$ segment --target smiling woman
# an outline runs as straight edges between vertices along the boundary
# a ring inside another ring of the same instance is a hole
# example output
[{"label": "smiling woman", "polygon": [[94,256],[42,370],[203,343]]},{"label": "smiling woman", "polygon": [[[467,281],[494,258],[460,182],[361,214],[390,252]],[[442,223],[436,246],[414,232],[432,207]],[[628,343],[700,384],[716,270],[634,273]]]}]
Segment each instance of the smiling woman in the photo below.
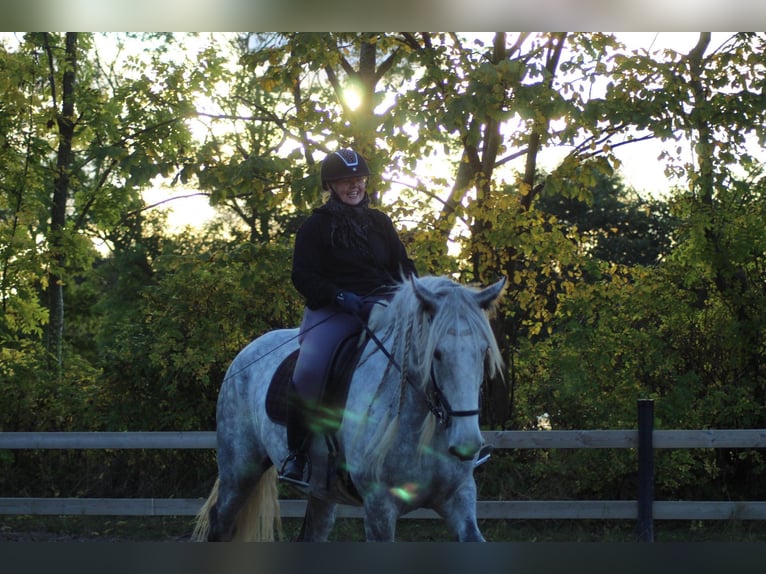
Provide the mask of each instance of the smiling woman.
[{"label": "smiling woman", "polygon": [[334,182],[333,189],[341,201],[348,205],[358,205],[364,199],[366,191],[367,177],[354,177],[342,179]]}]

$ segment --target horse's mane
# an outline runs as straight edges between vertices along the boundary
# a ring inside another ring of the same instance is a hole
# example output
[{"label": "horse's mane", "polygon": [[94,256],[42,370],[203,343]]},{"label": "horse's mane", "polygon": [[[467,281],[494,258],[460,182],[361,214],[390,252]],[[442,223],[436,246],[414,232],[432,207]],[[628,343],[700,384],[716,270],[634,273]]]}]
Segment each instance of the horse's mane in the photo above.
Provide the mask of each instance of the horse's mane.
[{"label": "horse's mane", "polygon": [[405,363],[406,344],[409,336],[420,353],[420,357],[408,357],[417,360],[415,364],[410,363],[410,368],[421,377],[418,383],[421,388],[426,384],[430,375],[431,361],[437,344],[455,324],[458,314],[467,321],[475,338],[486,340],[489,344],[488,366],[491,377],[502,370],[502,358],[485,312],[476,304],[473,295],[477,288],[461,285],[444,276],[427,276],[419,279],[420,283],[435,295],[442,302],[433,317],[421,304],[411,282],[407,281],[399,284],[393,297],[387,305],[370,316],[369,326],[372,331],[378,333],[380,338],[393,341],[394,356],[401,365]]},{"label": "horse's mane", "polygon": [[[405,370],[410,383],[422,392],[430,380],[431,366],[437,345],[455,325],[458,317],[466,321],[475,340],[485,340],[488,345],[487,369],[490,377],[502,372],[503,361],[485,311],[477,303],[474,296],[476,288],[459,284],[445,276],[426,276],[417,280],[439,300],[438,308],[433,312],[422,305],[411,281],[406,281],[398,285],[392,298],[386,306],[376,309],[370,316],[368,326],[386,345],[398,365]],[[398,409],[393,408],[387,419],[383,419],[373,438],[369,443],[368,461],[375,468],[379,468],[398,431]],[[400,380],[399,396],[400,406],[405,383],[404,377],[390,362],[381,381],[382,385]],[[418,440],[423,448],[430,441],[435,425],[435,417],[429,413],[424,422]]]}]

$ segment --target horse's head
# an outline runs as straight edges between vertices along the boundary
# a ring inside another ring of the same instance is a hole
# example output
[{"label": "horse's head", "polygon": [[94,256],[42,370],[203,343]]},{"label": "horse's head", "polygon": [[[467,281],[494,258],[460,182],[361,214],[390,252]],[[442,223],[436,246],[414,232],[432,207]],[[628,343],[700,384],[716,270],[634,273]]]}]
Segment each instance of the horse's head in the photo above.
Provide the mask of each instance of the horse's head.
[{"label": "horse's head", "polygon": [[420,371],[423,376],[422,387],[428,399],[431,410],[446,428],[449,452],[462,460],[473,460],[483,443],[478,421],[481,384],[488,369],[491,374],[501,370],[502,360],[485,311],[490,310],[502,292],[505,282],[505,278],[484,289],[465,287],[444,278],[412,279],[413,289],[419,303],[422,314],[430,327],[423,332]]}]

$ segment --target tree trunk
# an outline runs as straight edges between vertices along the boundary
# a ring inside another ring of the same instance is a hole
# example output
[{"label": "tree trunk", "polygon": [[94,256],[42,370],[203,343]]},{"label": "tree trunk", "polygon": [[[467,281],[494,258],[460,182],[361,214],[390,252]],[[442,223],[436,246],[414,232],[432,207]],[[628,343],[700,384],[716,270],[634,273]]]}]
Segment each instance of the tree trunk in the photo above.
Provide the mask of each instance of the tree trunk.
[{"label": "tree trunk", "polygon": [[[525,210],[530,209],[536,190],[542,189],[535,186],[535,180],[537,165],[537,157],[543,141],[544,136],[548,136],[549,122],[547,118],[544,124],[535,127],[530,134],[523,181],[526,191],[521,200],[522,205]],[[557,33],[550,39],[546,69],[549,75],[548,85],[552,86],[566,38],[567,33]]]},{"label": "tree trunk", "polygon": [[[59,135],[56,168],[54,175],[49,241],[51,253],[51,260],[48,281],[48,294],[49,316],[47,347],[52,362],[60,374],[62,366],[62,346],[64,323],[63,273],[66,261],[64,242],[64,235],[66,223],[66,206],[69,193],[72,165],[73,161],[72,152],[74,129],[74,90],[76,74],[76,50],[78,33],[68,32],[65,38],[65,52],[63,66],[61,109],[56,115],[57,126]],[[56,62],[46,34],[45,43],[51,74],[50,80],[54,107],[58,108],[54,72]]]}]

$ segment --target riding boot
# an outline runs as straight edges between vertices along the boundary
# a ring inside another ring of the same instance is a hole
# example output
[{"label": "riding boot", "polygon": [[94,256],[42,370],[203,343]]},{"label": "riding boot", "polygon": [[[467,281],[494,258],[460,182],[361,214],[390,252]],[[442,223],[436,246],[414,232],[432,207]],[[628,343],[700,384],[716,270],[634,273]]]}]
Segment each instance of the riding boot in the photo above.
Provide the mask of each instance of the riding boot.
[{"label": "riding boot", "polygon": [[308,415],[309,405],[299,396],[291,379],[288,390],[287,425],[287,444],[289,453],[283,464],[279,474],[279,479],[305,488],[309,486],[311,471],[311,462],[309,456],[309,449],[312,437],[309,425]]}]

